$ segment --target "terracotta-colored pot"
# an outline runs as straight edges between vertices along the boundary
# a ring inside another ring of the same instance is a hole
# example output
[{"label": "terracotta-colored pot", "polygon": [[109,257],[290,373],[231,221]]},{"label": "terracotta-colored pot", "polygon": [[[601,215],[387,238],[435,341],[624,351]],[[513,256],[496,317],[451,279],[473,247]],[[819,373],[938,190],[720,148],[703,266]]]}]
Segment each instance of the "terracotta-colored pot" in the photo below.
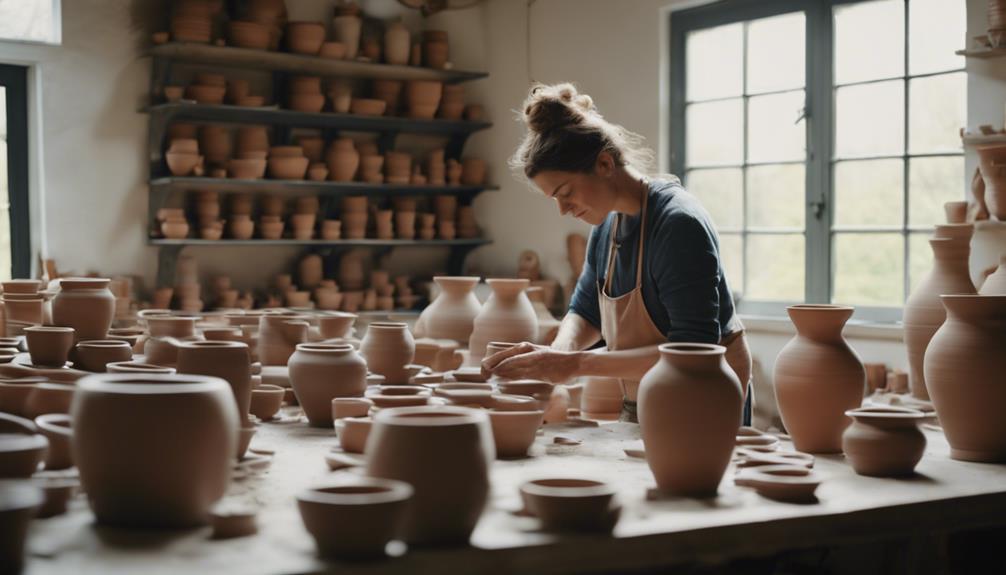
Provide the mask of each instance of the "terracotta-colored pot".
[{"label": "terracotta-colored pot", "polygon": [[71,449],[71,420],[69,415],[64,413],[42,414],[35,418],[35,423],[41,433],[48,441],[48,449],[45,456],[45,470],[58,470],[70,468],[74,465]]},{"label": "terracotta-colored pot", "polygon": [[399,110],[402,90],[404,85],[402,81],[398,80],[374,79],[372,87],[372,94],[375,99],[383,100],[386,104],[384,114],[390,116],[396,116]]},{"label": "terracotta-colored pot", "polygon": [[374,404],[370,399],[363,397],[337,397],[332,399],[331,406],[332,419],[337,420],[345,418],[359,418],[366,417]]},{"label": "terracotta-colored pot", "polygon": [[272,157],[268,159],[268,172],[270,177],[276,179],[303,180],[308,168],[310,160],[305,157]]},{"label": "terracotta-colored pot", "polygon": [[227,171],[230,178],[241,179],[261,179],[265,174],[267,164],[267,160],[263,159],[251,159],[233,158],[227,161]]},{"label": "terracotta-colored pot", "polygon": [[318,54],[325,39],[326,30],[324,25],[319,22],[288,22],[286,32],[287,44],[290,52],[309,55],[316,55]]},{"label": "terracotta-colored pot", "polygon": [[231,389],[238,412],[241,426],[246,428],[250,423],[248,416],[250,403],[251,383],[251,364],[249,348],[247,344],[235,341],[192,341],[178,344],[177,368],[178,374],[190,374],[217,377],[227,381]]},{"label": "terracotta-colored pot", "polygon": [[385,162],[385,157],[381,155],[365,155],[360,157],[360,180],[367,183],[379,184],[384,182],[384,174],[382,170]]},{"label": "terracotta-colored pot", "polygon": [[596,480],[568,478],[551,478],[530,481],[521,485],[519,490],[527,511],[538,518],[541,522],[543,530],[555,532],[610,533],[617,521],[621,510],[614,501],[615,489],[612,485]]},{"label": "terracotta-colored pot", "polygon": [[264,126],[242,126],[237,129],[236,144],[236,151],[239,153],[244,153],[256,151],[267,151],[269,148],[269,142],[268,127]]},{"label": "terracotta-colored pot", "polygon": [[407,514],[403,537],[409,544],[463,544],[467,542],[485,506],[489,491],[489,469],[495,453],[488,416],[483,412],[461,407],[410,407],[383,409],[376,414],[366,448],[368,454],[366,472],[371,476],[401,480],[414,486],[415,494]]},{"label": "terracotta-colored pot", "polygon": [[37,296],[15,297],[19,294],[4,295],[3,301],[6,321],[11,322],[22,322],[26,324],[38,325],[43,323],[45,300],[42,296]]},{"label": "terracotta-colored pot", "polygon": [[409,60],[409,55],[411,47],[411,42],[409,30],[400,21],[388,24],[385,28],[384,35],[384,56],[386,63],[394,65],[407,65]]},{"label": "terracotta-colored pot", "polygon": [[351,453],[364,454],[366,447],[366,443],[372,427],[372,421],[370,417],[346,417],[335,420],[334,427],[339,440],[340,445],[345,452]]},{"label": "terracotta-colored pot", "polygon": [[314,488],[298,493],[298,508],[306,529],[314,537],[320,556],[334,558],[366,558],[383,557],[388,542],[400,536],[409,501],[413,494],[413,488],[405,482],[362,477],[340,485]]},{"label": "terracotta-colored pot", "polygon": [[28,482],[5,482],[0,488],[0,530],[4,535],[0,549],[0,565],[3,565],[6,571],[13,574],[21,573],[24,566],[24,552],[30,522],[35,518],[37,509],[41,506],[44,500],[44,496],[41,490]]},{"label": "terracotta-colored pot", "polygon": [[999,264],[996,270],[986,278],[978,292],[983,295],[1006,295],[1006,252],[1000,256]]},{"label": "terracotta-colored pot", "polygon": [[131,345],[126,341],[102,339],[81,341],[76,345],[74,367],[91,372],[105,372],[107,363],[130,361],[133,355]]},{"label": "terracotta-colored pot", "polygon": [[731,458],[737,429],[741,422],[742,394],[740,381],[725,361],[725,347],[709,344],[669,343],[659,346],[661,358],[641,379],[638,396],[640,432],[646,449],[646,459],[660,491],[672,495],[702,497],[714,495]]},{"label": "terracotta-colored pot", "polygon": [[291,93],[288,99],[290,109],[296,111],[312,113],[320,113],[324,107],[325,97],[322,93]]},{"label": "terracotta-colored pot", "polygon": [[529,448],[533,443],[536,433],[543,421],[544,411],[539,410],[531,411],[521,411],[499,410],[489,410],[491,425],[497,457],[506,458],[525,457]]},{"label": "terracotta-colored pot", "polygon": [[462,164],[461,184],[468,186],[479,186],[484,185],[486,173],[486,164],[484,160],[480,158],[465,158]]},{"label": "terracotta-colored pot", "polygon": [[307,175],[309,180],[314,181],[324,181],[327,179],[329,171],[325,163],[312,163],[309,165]]},{"label": "terracotta-colored pot", "polygon": [[978,146],[977,151],[979,159],[979,168],[985,184],[985,201],[989,211],[997,220],[1006,221],[1006,145],[989,145],[987,146]]},{"label": "terracotta-colored pot", "polygon": [[474,321],[483,306],[472,291],[479,281],[480,277],[463,277],[435,276],[433,279],[441,289],[440,293],[421,314],[416,324],[416,336],[454,340],[467,347],[474,325]]},{"label": "terracotta-colored pot", "polygon": [[934,253],[933,267],[918,283],[905,303],[903,315],[905,344],[908,352],[910,384],[913,396],[922,399],[929,399],[923,367],[925,353],[931,339],[946,317],[945,311],[939,297],[943,294],[976,294],[969,272],[968,263],[970,251],[969,241],[962,239],[940,239],[934,238],[929,241]]},{"label": "terracotta-colored pot", "polygon": [[333,20],[333,38],[345,46],[345,58],[351,60],[355,59],[359,50],[362,21],[360,17],[355,15],[347,15],[343,16],[336,16]]},{"label": "terracotta-colored pot", "polygon": [[463,171],[462,164],[452,158],[447,160],[446,165],[446,176],[448,184],[453,185],[460,185]]},{"label": "terracotta-colored pot", "polygon": [[861,405],[865,383],[865,370],[859,357],[842,336],[842,329],[855,310],[850,306],[815,304],[800,304],[786,308],[798,334],[779,352],[774,369],[775,393],[783,423],[791,436],[797,450],[810,453],[840,453],[842,432],[852,422],[844,413]]},{"label": "terracotta-colored pot", "polygon": [[72,452],[80,473],[81,482],[98,523],[132,527],[188,527],[205,523],[211,506],[222,497],[228,485],[237,444],[238,415],[229,386],[223,380],[202,376],[117,374],[88,376],[80,380],[72,408]]},{"label": "terracotta-colored pot", "polygon": [[263,384],[251,390],[251,396],[249,412],[264,422],[272,419],[279,410],[282,405],[285,389],[275,385]]},{"label": "terracotta-colored pot", "polygon": [[49,382],[40,382],[32,387],[25,398],[23,413],[26,417],[32,418],[49,413],[68,413],[76,389],[72,384]]},{"label": "terracotta-colored pot", "polygon": [[485,281],[494,291],[473,321],[473,330],[470,337],[469,353],[471,362],[479,362],[485,354],[486,344],[490,341],[518,342],[533,341],[537,334],[537,316],[531,303],[524,291],[529,285],[528,279],[489,279]]},{"label": "terracotta-colored pot", "polygon": [[432,119],[438,109],[442,91],[443,83],[439,81],[423,80],[412,80],[406,84],[406,97],[409,117],[417,119]]},{"label": "terracotta-colored pot", "polygon": [[443,88],[443,92],[438,111],[436,116],[449,120],[457,120],[461,119],[464,109],[464,86],[460,84],[446,84]]},{"label": "terracotta-colored pot", "polygon": [[303,407],[311,426],[319,427],[332,427],[332,399],[339,397],[362,397],[366,388],[367,363],[350,344],[325,344],[303,343],[297,346],[288,363],[291,382],[299,403]]},{"label": "terracotta-colored pot", "polygon": [[75,328],[75,341],[105,338],[114,318],[115,299],[108,287],[110,280],[103,278],[60,279],[60,290],[52,300],[53,325]]},{"label": "terracotta-colored pot", "polygon": [[66,362],[74,343],[74,328],[66,327],[42,326],[33,326],[24,329],[32,364],[38,366],[47,366],[62,367]]},{"label": "terracotta-colored pot", "polygon": [[358,115],[373,116],[380,116],[384,114],[386,109],[387,104],[384,100],[378,99],[353,98],[351,102],[350,113]]},{"label": "terracotta-colored pot", "polygon": [[328,150],[326,156],[326,163],[329,170],[329,179],[333,181],[352,181],[359,166],[360,156],[355,147],[353,140],[349,138],[340,138],[333,141]]},{"label": "terracotta-colored pot", "polygon": [[3,294],[37,294],[41,286],[42,281],[33,279],[14,279],[6,281],[0,282],[2,286]]},{"label": "terracotta-colored pot", "polygon": [[270,42],[270,32],[268,26],[255,22],[233,21],[228,24],[228,35],[230,44],[236,47],[242,48],[259,49],[268,49]]},{"label": "terracotta-colored pot", "polygon": [[324,42],[322,45],[318,55],[323,58],[336,59],[344,59],[346,55],[346,46],[341,42]]},{"label": "terracotta-colored pot", "polygon": [[1000,415],[1006,404],[1006,386],[1002,385],[1006,364],[1006,295],[941,295],[947,314],[946,320],[933,337],[927,349],[924,364],[927,385],[934,406],[951,448],[951,457],[959,460],[985,462],[1006,462],[1006,421]]},{"label": "terracotta-colored pot", "polygon": [[287,365],[290,356],[294,353],[296,345],[306,341],[308,329],[307,316],[291,313],[263,314],[259,320],[258,357],[263,366],[274,365]]},{"label": "terracotta-colored pot", "polygon": [[446,31],[432,30],[425,30],[423,33],[423,45],[422,45],[424,65],[431,68],[440,69],[444,69],[448,60],[449,45]]},{"label": "terracotta-colored pot", "polygon": [[394,213],[395,227],[395,236],[401,239],[414,239],[416,234],[416,229],[415,225],[416,217],[416,211],[406,212],[399,211]]},{"label": "terracotta-colored pot", "polygon": [[200,104],[218,105],[223,103],[226,92],[225,87],[219,86],[213,86],[192,84],[185,88],[185,98],[193,100]]},{"label": "terracotta-colored pot", "polygon": [[290,220],[293,231],[294,238],[300,240],[308,240],[313,238],[314,234],[314,227],[317,216],[313,213],[298,213],[290,216]]},{"label": "terracotta-colored pot", "polygon": [[843,451],[855,471],[861,475],[881,477],[896,477],[913,475],[915,466],[922,459],[927,440],[917,425],[928,416],[921,411],[895,406],[865,407],[847,411],[846,415],[852,418],[853,422],[843,433]]},{"label": "terracotta-colored pot", "polygon": [[390,151],[385,154],[385,178],[388,183],[406,184],[409,183],[411,168],[411,155],[407,153],[401,152]]},{"label": "terracotta-colored pot", "polygon": [[318,326],[321,334],[325,339],[344,338],[351,337],[353,332],[353,325],[358,317],[356,314],[340,312],[330,312],[318,317]]},{"label": "terracotta-colored pot", "polygon": [[232,238],[238,240],[250,240],[254,233],[255,223],[248,215],[232,215],[228,225],[228,229]]},{"label": "terracotta-colored pot", "polygon": [[407,366],[412,363],[415,351],[415,345],[413,337],[406,324],[397,322],[374,322],[369,325],[367,332],[360,345],[360,352],[366,360],[367,366],[371,372],[383,375],[386,379],[388,384],[402,384],[407,383],[410,376]]}]

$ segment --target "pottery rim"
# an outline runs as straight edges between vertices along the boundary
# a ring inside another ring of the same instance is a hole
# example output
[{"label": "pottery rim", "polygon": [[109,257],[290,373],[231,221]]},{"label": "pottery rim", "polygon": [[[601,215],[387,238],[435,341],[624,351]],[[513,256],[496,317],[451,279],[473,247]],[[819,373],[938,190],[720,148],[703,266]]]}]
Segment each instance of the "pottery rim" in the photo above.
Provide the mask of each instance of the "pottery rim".
[{"label": "pottery rim", "polygon": [[921,420],[933,416],[920,410],[905,407],[895,406],[864,406],[845,411],[845,415],[859,420],[888,419]]},{"label": "pottery rim", "polygon": [[371,505],[408,500],[412,497],[414,491],[411,485],[405,482],[389,479],[361,477],[346,483],[327,485],[309,488],[301,492],[296,496],[300,500],[325,505],[347,506],[354,505]]},{"label": "pottery rim", "polygon": [[77,388],[92,392],[137,395],[156,395],[166,393],[180,394],[185,393],[202,393],[217,389],[231,391],[229,384],[225,380],[215,377],[190,374],[148,374],[129,373],[109,374],[105,373],[86,376],[77,381]]},{"label": "pottery rim", "polygon": [[548,498],[575,498],[605,496],[609,495],[614,496],[616,490],[614,486],[602,481],[580,478],[543,478],[524,482],[519,489],[523,492],[531,495]]},{"label": "pottery rim", "polygon": [[413,406],[385,408],[377,412],[373,419],[374,423],[390,423],[396,425],[416,427],[426,427],[446,425],[475,424],[486,421],[488,417],[484,412],[465,407],[425,405],[427,406]]}]

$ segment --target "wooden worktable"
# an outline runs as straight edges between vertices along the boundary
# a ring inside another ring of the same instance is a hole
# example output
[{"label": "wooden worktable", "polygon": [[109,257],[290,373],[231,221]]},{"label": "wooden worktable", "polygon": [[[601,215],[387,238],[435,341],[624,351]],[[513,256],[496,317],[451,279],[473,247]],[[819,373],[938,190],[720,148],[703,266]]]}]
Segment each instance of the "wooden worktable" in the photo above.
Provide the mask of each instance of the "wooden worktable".
[{"label": "wooden worktable", "polygon": [[[844,544],[1006,523],[1006,466],[950,461],[947,442],[939,431],[926,430],[929,445],[916,477],[905,480],[877,479],[857,476],[840,456],[818,457],[816,469],[827,478],[818,490],[819,504],[801,505],[773,502],[732,484],[733,469],[728,470],[716,500],[646,500],[653,480],[645,461],[625,456],[624,447],[641,446],[636,425],[609,422],[596,427],[550,426],[532,448],[532,458],[494,463],[491,500],[472,538],[472,547],[413,551],[381,561],[352,565],[360,573],[534,573],[632,569],[770,554],[787,549]],[[95,526],[85,500],[78,498],[67,515],[33,522],[29,543],[28,574],[243,573],[301,573],[345,570],[345,565],[323,562],[315,556],[313,540],[303,528],[294,497],[299,490],[348,471],[330,472],[322,456],[337,443],[333,431],[309,428],[293,416],[285,422],[261,424],[251,447],[276,450],[268,470],[233,482],[228,500],[259,505],[259,535],[238,539],[211,541],[209,527],[178,533],[129,531]],[[582,476],[607,479],[618,486],[623,513],[612,537],[585,536],[561,537],[535,531],[536,520],[511,513],[519,507],[517,485],[527,479],[548,476]],[[557,433],[582,439],[580,446],[556,445],[552,440]]]}]

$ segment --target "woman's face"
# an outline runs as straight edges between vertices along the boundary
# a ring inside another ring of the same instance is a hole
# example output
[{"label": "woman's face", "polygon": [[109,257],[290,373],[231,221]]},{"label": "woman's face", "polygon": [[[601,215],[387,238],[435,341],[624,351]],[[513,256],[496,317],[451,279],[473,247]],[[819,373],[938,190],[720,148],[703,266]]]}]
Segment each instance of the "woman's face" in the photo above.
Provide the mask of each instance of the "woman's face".
[{"label": "woman's face", "polygon": [[543,193],[556,201],[561,215],[570,215],[593,225],[600,225],[615,206],[616,195],[609,176],[610,168],[600,156],[594,172],[590,173],[559,171],[542,171],[531,179]]}]

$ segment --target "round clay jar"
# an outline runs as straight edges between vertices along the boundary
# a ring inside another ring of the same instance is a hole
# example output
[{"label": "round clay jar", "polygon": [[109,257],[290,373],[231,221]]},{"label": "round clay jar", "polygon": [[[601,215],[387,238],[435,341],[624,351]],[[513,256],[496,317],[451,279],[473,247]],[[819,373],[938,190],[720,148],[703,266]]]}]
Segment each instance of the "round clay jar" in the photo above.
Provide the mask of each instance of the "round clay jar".
[{"label": "round clay jar", "polygon": [[332,399],[340,397],[362,397],[366,389],[367,364],[351,344],[328,344],[302,343],[297,346],[288,363],[290,381],[299,402],[303,408],[311,426],[320,427],[331,427],[333,422],[332,415]]},{"label": "round clay jar", "polygon": [[59,280],[60,289],[52,300],[52,319],[54,325],[75,328],[75,341],[86,340],[100,340],[105,338],[114,318],[115,298],[109,289],[110,280],[106,278],[69,278]]},{"label": "round clay jar", "polygon": [[407,324],[398,322],[375,322],[370,324],[360,346],[360,352],[366,360],[369,371],[385,376],[387,384],[406,384],[411,376],[408,366],[412,363],[415,352],[415,343]]},{"label": "round clay jar", "polygon": [[917,425],[928,416],[921,411],[895,406],[872,406],[845,411],[854,421],[843,433],[843,451],[855,471],[861,475],[882,477],[912,476],[915,467],[922,457],[926,446],[926,438]]},{"label": "round clay jar", "polygon": [[122,362],[133,360],[132,348],[127,341],[115,340],[103,340],[93,340],[81,341],[76,345],[74,367],[85,371],[96,372],[105,372],[107,363]]}]

